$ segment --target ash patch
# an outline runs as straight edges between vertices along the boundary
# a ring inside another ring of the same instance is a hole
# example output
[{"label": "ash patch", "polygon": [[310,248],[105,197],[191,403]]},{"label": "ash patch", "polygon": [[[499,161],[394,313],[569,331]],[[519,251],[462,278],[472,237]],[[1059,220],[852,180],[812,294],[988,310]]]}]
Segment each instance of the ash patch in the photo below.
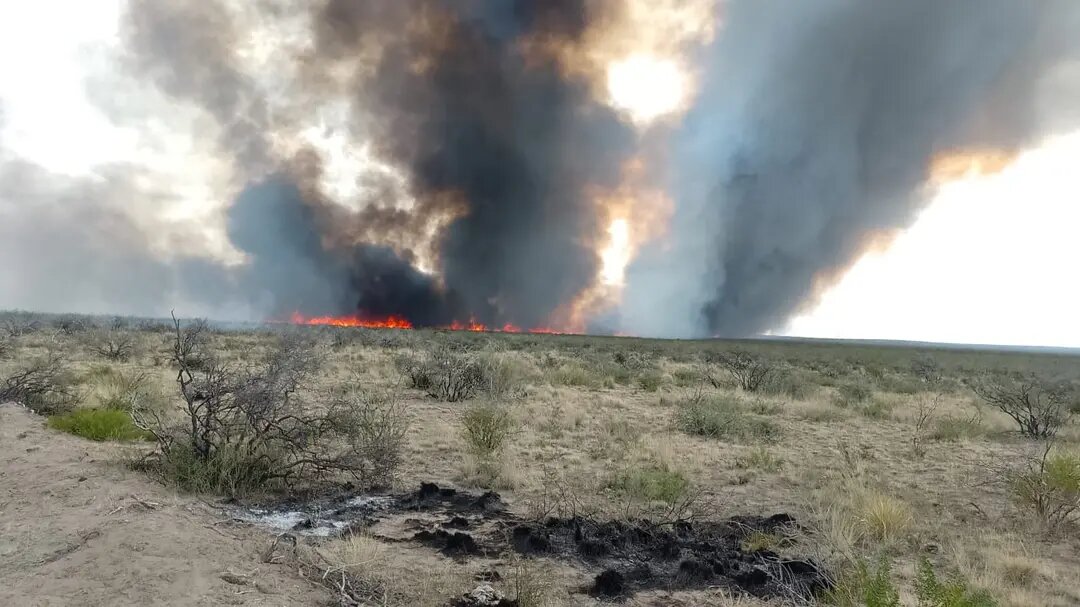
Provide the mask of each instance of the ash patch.
[{"label": "ash patch", "polygon": [[771,517],[741,517],[718,523],[681,523],[673,525],[658,525],[648,521],[597,521],[579,518],[563,519],[555,518],[539,523],[522,523],[513,528],[510,536],[512,547],[520,553],[576,560],[600,571],[586,591],[595,596],[613,598],[628,596],[640,590],[661,589],[672,590],[719,586],[742,591],[761,598],[792,596],[809,597],[829,586],[829,577],[817,564],[809,560],[787,559],[771,551],[743,552],[742,543],[753,532],[772,533],[793,525],[795,521],[788,514]]},{"label": "ash patch", "polygon": [[640,591],[692,589],[718,586],[762,598],[809,598],[830,585],[828,573],[812,560],[790,559],[770,551],[744,552],[743,543],[753,532],[778,533],[798,523],[785,513],[769,517],[741,516],[718,522],[661,524],[646,520],[625,521],[619,520],[604,521],[582,518],[550,518],[541,522],[526,520],[509,513],[497,492],[473,493],[425,482],[414,492],[395,495],[345,496],[300,507],[294,504],[276,509],[247,510],[242,518],[279,532],[290,531],[302,535],[325,536],[343,534],[358,528],[372,529],[380,539],[390,542],[411,542],[428,546],[453,559],[492,558],[509,551],[573,563],[595,574],[592,583],[580,591],[604,599],[622,599]]}]

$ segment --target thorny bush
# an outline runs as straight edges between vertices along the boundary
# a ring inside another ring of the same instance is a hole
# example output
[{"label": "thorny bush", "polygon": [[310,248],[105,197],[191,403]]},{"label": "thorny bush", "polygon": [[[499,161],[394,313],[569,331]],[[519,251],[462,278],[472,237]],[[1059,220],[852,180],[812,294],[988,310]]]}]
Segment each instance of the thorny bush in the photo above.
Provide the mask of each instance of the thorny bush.
[{"label": "thorny bush", "polygon": [[51,415],[70,412],[81,398],[74,386],[74,379],[65,367],[62,357],[51,352],[44,357],[36,359],[25,365],[0,383],[0,403],[12,401],[20,403],[37,413],[43,415]]},{"label": "thorny bush", "polygon": [[411,387],[425,391],[431,397],[450,402],[456,402],[469,399],[485,388],[487,383],[483,367],[477,359],[467,353],[456,351],[448,345],[439,345],[421,359],[405,356],[399,357],[396,362],[398,368],[409,381]]},{"label": "thorny bush", "polygon": [[[736,350],[710,356],[708,361],[717,363],[732,376],[743,390],[749,392],[756,392],[764,386],[776,367],[771,361],[753,355],[745,351]],[[710,374],[707,379],[716,387],[722,387],[722,382]]]},{"label": "thorny bush", "polygon": [[326,403],[312,402],[311,380],[322,359],[312,345],[293,334],[283,334],[277,347],[262,364],[243,367],[220,360],[208,347],[205,322],[196,322],[184,327],[174,317],[174,340],[171,358],[177,369],[176,381],[184,404],[181,423],[172,423],[166,413],[156,409],[134,407],[131,413],[137,425],[152,434],[160,447],[159,471],[189,490],[217,490],[233,494],[275,486],[292,487],[296,482],[320,480],[335,474],[346,474],[369,486],[389,484],[399,463],[406,422],[403,410],[390,399],[337,397]]},{"label": "thorny bush", "polygon": [[985,378],[971,383],[971,388],[982,400],[1006,414],[1016,422],[1022,435],[1033,438],[1053,438],[1072,413],[1070,408],[1073,402],[1068,386],[1062,383],[1049,381],[1034,375],[1016,375]]},{"label": "thorny bush", "polygon": [[95,331],[88,336],[88,343],[91,349],[100,356],[111,361],[123,361],[128,359],[134,351],[135,341],[131,334],[123,330],[110,329]]}]

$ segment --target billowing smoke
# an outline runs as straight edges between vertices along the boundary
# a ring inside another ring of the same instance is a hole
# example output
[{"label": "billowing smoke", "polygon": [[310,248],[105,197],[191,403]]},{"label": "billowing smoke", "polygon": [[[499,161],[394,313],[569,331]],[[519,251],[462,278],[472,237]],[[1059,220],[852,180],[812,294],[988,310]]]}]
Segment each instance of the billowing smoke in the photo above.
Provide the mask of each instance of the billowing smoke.
[{"label": "billowing smoke", "polygon": [[[731,0],[719,4],[723,24],[712,43],[694,58],[700,87],[688,112],[645,127],[613,109],[603,90],[603,65],[584,65],[593,35],[619,17],[621,2],[529,0],[262,0],[254,4],[219,0],[128,0],[119,29],[122,48],[90,83],[90,96],[116,125],[146,137],[147,164],[113,162],[84,175],[64,175],[7,154],[0,140],[0,254],[7,270],[0,279],[0,306],[161,314],[172,308],[232,318],[282,318],[289,314],[402,316],[419,326],[475,320],[491,326],[544,327],[597,283],[601,268],[600,242],[613,216],[598,207],[598,192],[625,192],[627,165],[653,163],[638,174],[665,177],[675,213],[666,234],[634,258],[618,310],[599,310],[592,319],[627,333],[669,336],[747,335],[778,329],[817,293],[823,279],[843,272],[875,236],[904,229],[924,203],[928,169],[937,153],[985,146],[1016,151],[1079,122],[1080,6],[1070,0],[909,0],[898,2]],[[174,170],[160,181],[160,149],[186,148],[201,167],[196,175]],[[204,204],[195,215],[177,210],[180,189]],[[13,119],[2,111],[0,137]],[[625,54],[632,43],[609,46]]]},{"label": "billowing smoke", "polygon": [[[586,188],[615,185],[621,163],[632,150],[633,133],[610,109],[594,100],[585,79],[564,74],[554,56],[528,50],[531,39],[568,44],[583,33],[588,17],[581,1],[449,2],[414,0],[390,4],[331,0],[304,13],[312,39],[291,57],[302,85],[281,99],[271,99],[236,66],[240,34],[224,10],[210,1],[164,3],[139,0],[133,3],[127,24],[134,68],[171,96],[200,105],[218,122],[221,152],[233,155],[240,177],[250,181],[227,214],[232,243],[249,256],[244,284],[255,284],[258,301],[276,312],[399,314],[420,325],[474,319],[490,324],[542,325],[556,309],[586,288],[596,275],[598,260],[590,239],[600,230]],[[275,157],[272,143],[320,99],[344,100],[350,137],[369,141],[376,156],[402,173],[410,186],[404,191],[379,190],[352,213],[321,190],[322,167],[315,156]],[[437,260],[438,281],[414,269],[415,247],[429,247]],[[427,232],[432,217],[445,219],[433,234]],[[299,7],[282,4],[277,10],[288,13]],[[266,170],[280,171],[266,180]]]},{"label": "billowing smoke", "polygon": [[921,191],[935,153],[986,145],[1020,147],[1058,128],[1076,125],[1078,96],[1058,97],[1047,86],[1062,87],[1071,66],[1075,88],[1080,39],[1076,37],[1080,5],[1065,1],[1013,2],[1009,0],[913,1],[880,3],[827,0],[793,3],[782,0],[733,0],[727,4],[724,32],[706,57],[704,90],[678,137],[674,184],[677,207],[669,247],[644,253],[633,269],[624,302],[624,325],[636,332],[657,335],[749,335],[777,329],[815,293],[815,281],[854,262],[869,238],[907,226],[926,199]]}]

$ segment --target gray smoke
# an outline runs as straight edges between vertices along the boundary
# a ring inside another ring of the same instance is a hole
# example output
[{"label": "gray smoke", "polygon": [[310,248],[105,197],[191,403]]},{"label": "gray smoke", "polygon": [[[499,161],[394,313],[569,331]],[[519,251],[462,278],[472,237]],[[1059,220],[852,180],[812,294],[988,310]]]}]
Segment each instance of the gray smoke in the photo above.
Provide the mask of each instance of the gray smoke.
[{"label": "gray smoke", "polygon": [[[474,319],[490,324],[540,325],[593,281],[599,262],[592,239],[603,230],[587,191],[615,187],[626,159],[642,152],[642,140],[577,77],[528,42],[574,43],[614,5],[583,0],[404,0],[397,2],[269,0],[231,5],[224,0],[130,0],[121,28],[124,48],[113,75],[96,74],[89,93],[116,124],[138,130],[183,125],[222,172],[220,219],[225,238],[245,259],[236,265],[217,261],[202,229],[168,223],[161,210],[176,202],[172,183],[158,183],[146,167],[112,163],[83,176],[59,175],[0,151],[0,306],[113,313],[166,313],[170,307],[228,318],[310,314],[401,315],[422,326]],[[699,59],[704,88],[670,143],[670,166],[649,169],[668,176],[676,210],[669,241],[644,252],[633,264],[617,324],[627,333],[667,336],[748,335],[779,328],[813,295],[815,280],[851,265],[870,234],[907,227],[925,200],[922,190],[931,157],[942,151],[983,145],[1019,149],[1080,123],[1080,5],[1070,0],[907,0],[903,2],[727,0],[719,38]],[[357,192],[344,201],[322,186],[329,169],[300,135],[318,111],[338,106],[344,116],[335,135],[370,149],[391,171],[355,166]],[[297,33],[305,42],[276,51],[257,66],[256,23],[264,38]],[[419,270],[421,258],[434,258],[438,279]],[[136,98],[127,87],[134,82],[146,95]]]},{"label": "gray smoke", "polygon": [[[1080,5],[1066,1],[1014,2],[1010,0],[910,0],[899,2],[733,0],[727,4],[724,30],[708,57],[704,91],[678,137],[673,191],[677,204],[670,249],[648,251],[632,266],[622,322],[632,332],[654,335],[708,335],[745,336],[779,328],[813,293],[815,277],[848,266],[860,254],[867,235],[908,226],[924,200],[921,190],[933,154],[951,149],[985,145],[1023,146],[1056,129],[1077,125],[1076,63],[1080,39],[1076,35]],[[1065,89],[1075,93],[1065,100],[1054,95]]]}]

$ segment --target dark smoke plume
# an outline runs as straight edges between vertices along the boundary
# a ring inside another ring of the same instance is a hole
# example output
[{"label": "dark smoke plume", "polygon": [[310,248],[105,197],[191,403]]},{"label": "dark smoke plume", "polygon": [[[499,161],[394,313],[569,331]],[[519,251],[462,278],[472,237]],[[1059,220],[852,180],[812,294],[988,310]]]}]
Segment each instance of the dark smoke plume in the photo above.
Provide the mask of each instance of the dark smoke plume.
[{"label": "dark smoke plume", "polygon": [[[171,224],[166,209],[178,201],[176,174],[162,184],[148,166],[113,163],[79,176],[57,174],[0,150],[0,248],[7,270],[0,278],[0,305],[99,312],[166,313],[170,307],[228,318],[336,314],[404,315],[419,326],[474,319],[490,325],[541,326],[593,281],[599,264],[594,240],[604,229],[586,191],[614,187],[627,160],[641,153],[639,134],[596,98],[592,85],[549,52],[583,41],[620,3],[582,0],[261,0],[251,4],[225,0],[130,0],[121,27],[123,49],[111,76],[96,75],[89,93],[117,125],[143,131],[151,149],[168,147],[161,124],[192,136],[192,159],[206,160],[225,209],[206,220],[225,223],[224,236],[202,226]],[[927,170],[935,153],[990,145],[1016,151],[1080,124],[1080,5],[1072,0],[906,0],[897,2],[726,0],[720,34],[698,61],[702,91],[663,155],[671,164],[649,169],[668,176],[676,213],[668,240],[638,257],[631,270],[618,322],[626,333],[670,336],[747,335],[780,328],[813,294],[818,281],[851,265],[872,235],[904,229],[924,203]],[[367,152],[380,163],[346,160],[351,189],[325,186],[336,169],[306,137],[313,124]],[[245,259],[224,264],[216,238],[225,238]]]},{"label": "dark smoke plume", "polygon": [[870,235],[906,227],[925,200],[920,191],[935,152],[984,145],[1023,146],[1065,124],[1076,125],[1076,97],[1065,103],[1043,95],[1043,83],[1079,52],[1080,38],[1075,35],[1080,6],[1060,1],[1019,3],[1008,0],[912,0],[880,3],[834,0],[794,3],[778,0],[733,0],[727,4],[723,33],[707,59],[705,91],[684,125],[675,172],[677,209],[671,251],[647,253],[631,272],[624,322],[629,329],[649,334],[746,336],[780,328],[814,291],[814,279],[852,263]]},{"label": "dark smoke plume", "polygon": [[[552,57],[526,56],[524,40],[574,41],[586,28],[588,16],[581,0],[456,2],[417,0],[383,3],[331,0],[312,9],[313,46],[294,58],[304,86],[286,100],[267,100],[237,67],[237,27],[213,1],[165,3],[138,0],[127,21],[134,67],[174,97],[203,106],[219,123],[222,152],[235,154],[243,178],[251,182],[229,212],[229,232],[234,243],[249,255],[248,278],[260,286],[258,299],[281,313],[293,307],[308,313],[404,313],[415,323],[450,322],[456,314],[490,324],[542,325],[560,305],[570,301],[594,279],[598,262],[590,241],[600,230],[585,187],[614,185],[634,137],[611,110],[591,99],[586,81],[564,75]],[[348,213],[318,189],[319,164],[278,158],[283,175],[263,183],[259,170],[271,164],[269,134],[296,121],[309,96],[346,94],[352,106],[351,135],[371,141],[377,156],[406,175],[412,191],[368,198],[362,211]],[[441,285],[417,271],[409,263],[427,217],[454,217],[434,238]],[[372,244],[387,240],[398,244],[398,254]],[[396,198],[404,194],[415,199],[411,207]]]}]

